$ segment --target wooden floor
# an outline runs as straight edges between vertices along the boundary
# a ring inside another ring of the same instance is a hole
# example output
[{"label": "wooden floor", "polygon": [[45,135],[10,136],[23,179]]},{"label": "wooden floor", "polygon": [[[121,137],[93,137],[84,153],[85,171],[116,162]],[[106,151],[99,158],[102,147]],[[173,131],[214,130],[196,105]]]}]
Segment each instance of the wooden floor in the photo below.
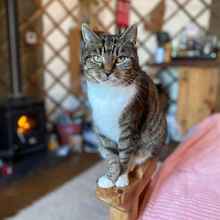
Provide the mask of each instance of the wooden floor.
[{"label": "wooden floor", "polygon": [[62,185],[67,181],[73,178],[81,173],[96,163],[99,159],[98,154],[84,154],[82,155],[74,155],[63,161],[54,166],[42,166],[30,174],[11,183],[0,187],[0,220],[2,220],[17,213],[20,210],[31,204],[31,203]]}]

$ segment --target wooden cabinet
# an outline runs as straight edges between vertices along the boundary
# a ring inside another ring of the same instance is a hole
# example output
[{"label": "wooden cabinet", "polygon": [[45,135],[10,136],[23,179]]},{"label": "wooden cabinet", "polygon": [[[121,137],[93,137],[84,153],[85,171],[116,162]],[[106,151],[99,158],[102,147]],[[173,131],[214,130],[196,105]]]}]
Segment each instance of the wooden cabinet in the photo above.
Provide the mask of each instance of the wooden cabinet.
[{"label": "wooden cabinet", "polygon": [[177,114],[177,119],[179,122],[184,133],[190,128],[205,118],[209,115],[217,110],[217,101],[219,85],[220,73],[219,69],[216,67],[207,67],[201,66],[193,67],[187,66],[189,67],[183,67],[183,66],[179,68],[179,90]]},{"label": "wooden cabinet", "polygon": [[179,83],[179,91],[177,103],[177,113],[176,117],[181,127],[183,134],[190,128],[201,121],[207,117],[211,114],[220,110],[220,63],[218,60],[214,61],[200,60],[188,60],[186,61],[174,61],[168,64],[148,64],[152,67],[155,67],[161,71],[168,68],[174,68],[178,71]]}]

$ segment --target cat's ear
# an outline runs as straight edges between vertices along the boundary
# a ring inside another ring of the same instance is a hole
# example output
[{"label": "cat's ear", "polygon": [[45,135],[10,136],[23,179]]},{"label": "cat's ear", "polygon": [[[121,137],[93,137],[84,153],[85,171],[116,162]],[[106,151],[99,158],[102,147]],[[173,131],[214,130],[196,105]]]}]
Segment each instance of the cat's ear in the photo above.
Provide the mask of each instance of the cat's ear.
[{"label": "cat's ear", "polygon": [[128,42],[129,41],[135,44],[136,44],[137,38],[137,25],[133,25],[131,26],[124,31],[124,34],[123,32],[120,38],[125,42]]},{"label": "cat's ear", "polygon": [[82,23],[81,30],[83,40],[86,44],[87,45],[91,43],[97,43],[100,39],[100,37],[90,29],[88,25],[84,23],[83,25]]}]

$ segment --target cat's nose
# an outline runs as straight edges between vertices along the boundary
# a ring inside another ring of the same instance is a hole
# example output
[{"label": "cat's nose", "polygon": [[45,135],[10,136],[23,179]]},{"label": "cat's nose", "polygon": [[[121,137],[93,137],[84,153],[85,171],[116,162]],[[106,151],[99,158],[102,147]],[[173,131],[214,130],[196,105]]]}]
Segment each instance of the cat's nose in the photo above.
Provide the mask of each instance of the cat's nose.
[{"label": "cat's nose", "polygon": [[105,71],[105,74],[108,78],[111,74],[111,72],[109,71]]}]

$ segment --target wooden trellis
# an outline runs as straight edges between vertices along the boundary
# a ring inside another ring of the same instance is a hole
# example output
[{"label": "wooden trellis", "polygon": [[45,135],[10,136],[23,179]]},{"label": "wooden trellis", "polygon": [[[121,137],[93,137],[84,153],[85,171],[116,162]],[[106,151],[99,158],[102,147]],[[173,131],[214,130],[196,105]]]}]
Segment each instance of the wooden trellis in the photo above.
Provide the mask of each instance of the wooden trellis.
[{"label": "wooden trellis", "polygon": [[[71,95],[74,95],[70,83],[70,75],[69,40],[69,33],[70,29],[80,25],[83,19],[81,14],[87,13],[85,9],[85,1],[69,0],[32,0],[26,1],[18,0],[20,10],[19,27],[21,35],[23,76],[25,80],[25,93],[37,96],[44,96],[47,104],[48,115],[49,119],[53,119],[54,114],[62,107],[62,103]],[[207,13],[210,13],[211,0],[166,0],[166,14],[163,20],[163,29],[171,31],[172,22],[177,24],[172,30],[172,38],[176,38],[183,30],[186,24],[193,22],[202,30],[207,32],[207,27],[201,20],[204,16],[208,17]],[[137,1],[131,1],[131,23],[135,22],[138,24],[140,31],[138,42],[139,53],[141,57],[141,64],[143,69],[147,69],[147,62],[154,56],[152,45],[155,44],[154,39],[154,33],[144,30],[144,24],[147,20],[154,9],[153,6],[149,11],[147,3],[146,4],[146,12],[135,3]],[[87,19],[90,19],[92,24],[103,30],[112,32],[116,29],[115,20],[115,13],[116,1],[104,0],[98,0],[90,7],[92,8],[87,15]],[[0,44],[0,92],[6,94],[9,92],[7,56],[7,43],[4,6],[2,0],[0,3],[0,23],[1,27]],[[31,45],[27,43],[27,34],[33,34],[37,41]],[[199,6],[196,12],[192,11],[191,3]],[[177,20],[183,19],[185,21],[178,24]],[[154,0],[155,6],[160,0]],[[102,19],[106,15],[109,19]],[[147,2],[143,0],[138,2]],[[59,44],[57,43],[60,38]]]}]

